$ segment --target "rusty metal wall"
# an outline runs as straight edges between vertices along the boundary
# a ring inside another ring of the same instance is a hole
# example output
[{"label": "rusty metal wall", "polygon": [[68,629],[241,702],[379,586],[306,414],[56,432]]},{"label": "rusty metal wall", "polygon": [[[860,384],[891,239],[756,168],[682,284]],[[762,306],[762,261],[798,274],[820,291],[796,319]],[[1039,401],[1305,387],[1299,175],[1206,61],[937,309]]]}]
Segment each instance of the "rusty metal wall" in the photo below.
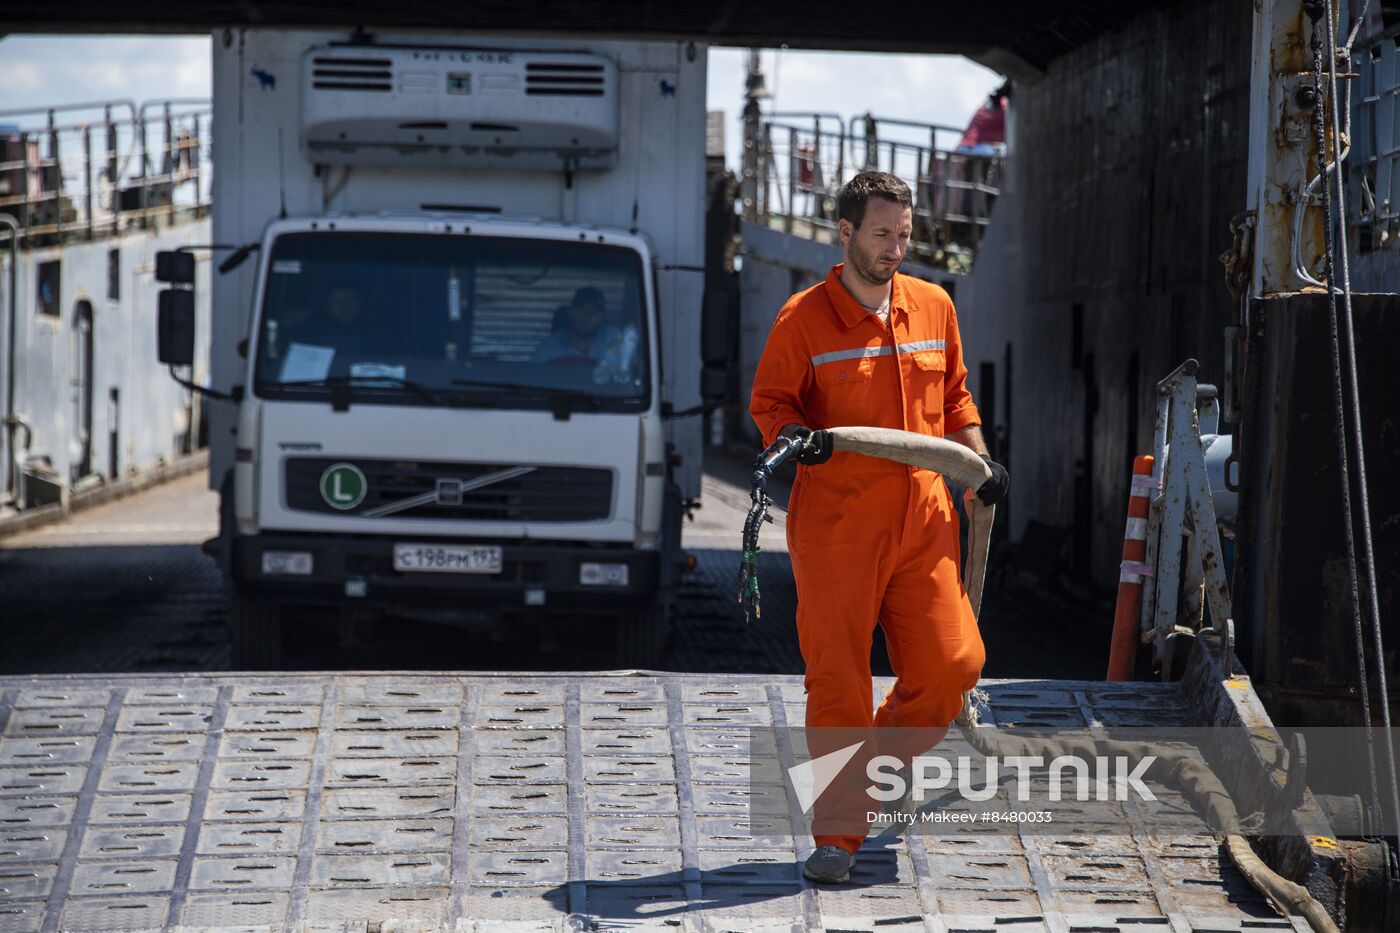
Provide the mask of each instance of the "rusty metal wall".
[{"label": "rusty metal wall", "polygon": [[[1243,396],[1245,422],[1241,440],[1241,484],[1235,598],[1238,649],[1277,721],[1357,725],[1360,721],[1355,688],[1357,679],[1339,475],[1326,300],[1320,293],[1255,301],[1250,309],[1249,352]],[[1400,341],[1400,296],[1382,294],[1354,296],[1357,367],[1381,616],[1389,659],[1387,673],[1392,686],[1400,672],[1394,648],[1400,633],[1395,610],[1400,599],[1400,488],[1392,480],[1400,457],[1400,381],[1394,377],[1394,348]],[[1359,529],[1359,503],[1353,493],[1353,513]],[[1375,699],[1375,663],[1369,670]],[[1350,465],[1354,485],[1357,464]]]},{"label": "rusty metal wall", "polygon": [[1012,534],[1021,538],[1031,520],[1071,529],[1065,557],[1077,580],[1116,581],[1132,456],[1151,451],[1152,384],[1188,357],[1200,359],[1202,382],[1223,382],[1223,329],[1231,320],[1233,307],[1218,258],[1230,245],[1229,220],[1245,206],[1251,19],[1251,5],[1218,0],[1148,10],[1128,25],[1053,62],[1042,81],[1017,84],[1010,110],[1008,180],[959,312],[971,373],[995,378],[994,434],[1013,474]]}]

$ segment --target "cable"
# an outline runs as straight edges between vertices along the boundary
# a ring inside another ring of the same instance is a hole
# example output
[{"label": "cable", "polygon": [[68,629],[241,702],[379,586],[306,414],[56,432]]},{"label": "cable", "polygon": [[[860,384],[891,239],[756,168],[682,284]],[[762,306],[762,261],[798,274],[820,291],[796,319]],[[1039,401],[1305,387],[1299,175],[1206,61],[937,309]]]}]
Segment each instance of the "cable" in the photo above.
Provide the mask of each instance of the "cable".
[{"label": "cable", "polygon": [[[1359,676],[1362,720],[1366,731],[1366,747],[1372,806],[1379,809],[1379,787],[1370,712],[1369,682],[1365,649],[1365,636],[1361,615],[1353,517],[1351,507],[1349,458],[1345,428],[1345,410],[1340,370],[1341,366],[1337,292],[1331,284],[1334,280],[1334,232],[1330,186],[1323,186],[1322,196],[1325,225],[1325,277],[1328,284],[1329,349],[1331,353],[1335,435],[1339,462],[1346,552],[1350,591],[1350,602]],[[1330,9],[1323,7],[1314,20],[1311,40],[1314,62],[1314,85],[1321,105],[1324,37],[1320,16],[1330,17]],[[1319,175],[1325,175],[1327,152],[1325,127],[1326,117],[1322,106],[1314,108],[1314,129]]]},{"label": "cable", "polygon": [[[1377,670],[1377,681],[1390,784],[1392,815],[1400,820],[1400,778],[1397,774],[1391,726],[1383,639],[1378,601],[1368,487],[1363,442],[1355,347],[1353,307],[1345,235],[1346,226],[1345,191],[1341,176],[1339,159],[1335,176],[1336,194],[1336,235],[1342,240],[1339,253],[1342,303],[1342,319],[1349,394],[1348,405],[1351,416],[1350,438],[1356,463],[1362,556],[1362,579],[1365,589],[1367,614],[1370,624]],[[1328,72],[1333,152],[1341,152],[1339,103],[1334,26],[1329,0],[1326,27],[1327,47],[1333,51],[1329,58]],[[1348,39],[1347,55],[1360,23],[1360,18]],[[1330,212],[1326,221],[1331,228],[1333,221]],[[1332,279],[1329,257],[1329,287]],[[1345,429],[1344,418],[1340,426]]]}]

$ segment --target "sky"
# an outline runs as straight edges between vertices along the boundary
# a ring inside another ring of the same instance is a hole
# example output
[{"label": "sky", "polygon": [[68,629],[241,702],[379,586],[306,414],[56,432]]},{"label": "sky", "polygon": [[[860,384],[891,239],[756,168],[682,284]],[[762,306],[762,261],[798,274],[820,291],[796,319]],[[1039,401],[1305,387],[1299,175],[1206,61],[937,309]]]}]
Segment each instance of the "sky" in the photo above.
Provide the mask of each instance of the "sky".
[{"label": "sky", "polygon": [[[762,53],[762,64],[771,98],[765,110],[796,111],[829,110],[848,116],[866,113],[921,122],[964,126],[985,97],[1002,82],[997,73],[957,56],[821,52],[769,49]],[[209,37],[83,36],[11,36],[0,40],[0,75],[4,75],[0,111],[127,98],[140,101],[170,98],[204,98],[210,95]],[[726,111],[726,141],[730,164],[737,158],[747,50],[716,47],[710,51],[707,94],[708,108]]]}]

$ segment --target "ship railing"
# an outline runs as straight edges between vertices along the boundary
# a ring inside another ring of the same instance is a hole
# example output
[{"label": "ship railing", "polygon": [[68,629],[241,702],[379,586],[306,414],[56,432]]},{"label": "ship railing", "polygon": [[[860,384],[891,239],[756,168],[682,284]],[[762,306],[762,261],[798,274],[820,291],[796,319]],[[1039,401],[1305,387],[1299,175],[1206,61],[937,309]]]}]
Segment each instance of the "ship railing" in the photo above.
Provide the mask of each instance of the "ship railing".
[{"label": "ship railing", "polygon": [[211,109],[208,99],[171,99],[142,102],[120,100],[33,109],[0,110],[0,212],[17,220],[21,246],[36,247],[90,240],[207,216],[212,196]]},{"label": "ship railing", "polygon": [[1349,244],[1352,249],[1365,253],[1400,249],[1400,122],[1400,26],[1394,26],[1353,47],[1352,57],[1350,150],[1346,155],[1344,165],[1347,193]]},{"label": "ship railing", "polygon": [[880,170],[894,174],[909,184],[914,196],[911,256],[921,262],[958,271],[967,271],[980,245],[1004,176],[1006,154],[1003,146],[973,151],[956,148],[963,131],[955,127],[864,114],[843,121],[839,115],[816,112],[766,114],[759,128],[755,217],[758,223],[825,242],[836,242],[837,196],[842,185],[861,170]]}]

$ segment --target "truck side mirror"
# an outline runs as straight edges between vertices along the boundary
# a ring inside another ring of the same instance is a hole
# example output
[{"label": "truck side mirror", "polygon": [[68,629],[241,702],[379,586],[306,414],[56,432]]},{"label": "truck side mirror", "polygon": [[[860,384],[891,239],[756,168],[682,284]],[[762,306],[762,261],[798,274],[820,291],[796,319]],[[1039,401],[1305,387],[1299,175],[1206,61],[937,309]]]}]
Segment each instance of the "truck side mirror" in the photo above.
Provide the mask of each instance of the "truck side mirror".
[{"label": "truck side mirror", "polygon": [[180,366],[193,364],[194,354],[195,321],[194,293],[189,289],[163,289],[158,295],[158,358],[161,363]]},{"label": "truck side mirror", "polygon": [[157,281],[173,284],[195,284],[195,259],[193,253],[178,251],[159,251],[156,255],[155,277]]},{"label": "truck side mirror", "polygon": [[701,325],[701,354],[703,365],[701,376],[701,397],[707,400],[723,399],[728,395],[733,325],[730,296],[727,290],[712,288],[705,291]]},{"label": "truck side mirror", "polygon": [[705,290],[702,316],[701,355],[705,366],[725,366],[729,362],[731,341],[730,336],[731,325],[729,296],[726,290],[713,288]]},{"label": "truck side mirror", "polygon": [[707,366],[702,369],[700,390],[702,398],[708,400],[717,400],[726,398],[728,394],[729,382],[727,369]]}]

